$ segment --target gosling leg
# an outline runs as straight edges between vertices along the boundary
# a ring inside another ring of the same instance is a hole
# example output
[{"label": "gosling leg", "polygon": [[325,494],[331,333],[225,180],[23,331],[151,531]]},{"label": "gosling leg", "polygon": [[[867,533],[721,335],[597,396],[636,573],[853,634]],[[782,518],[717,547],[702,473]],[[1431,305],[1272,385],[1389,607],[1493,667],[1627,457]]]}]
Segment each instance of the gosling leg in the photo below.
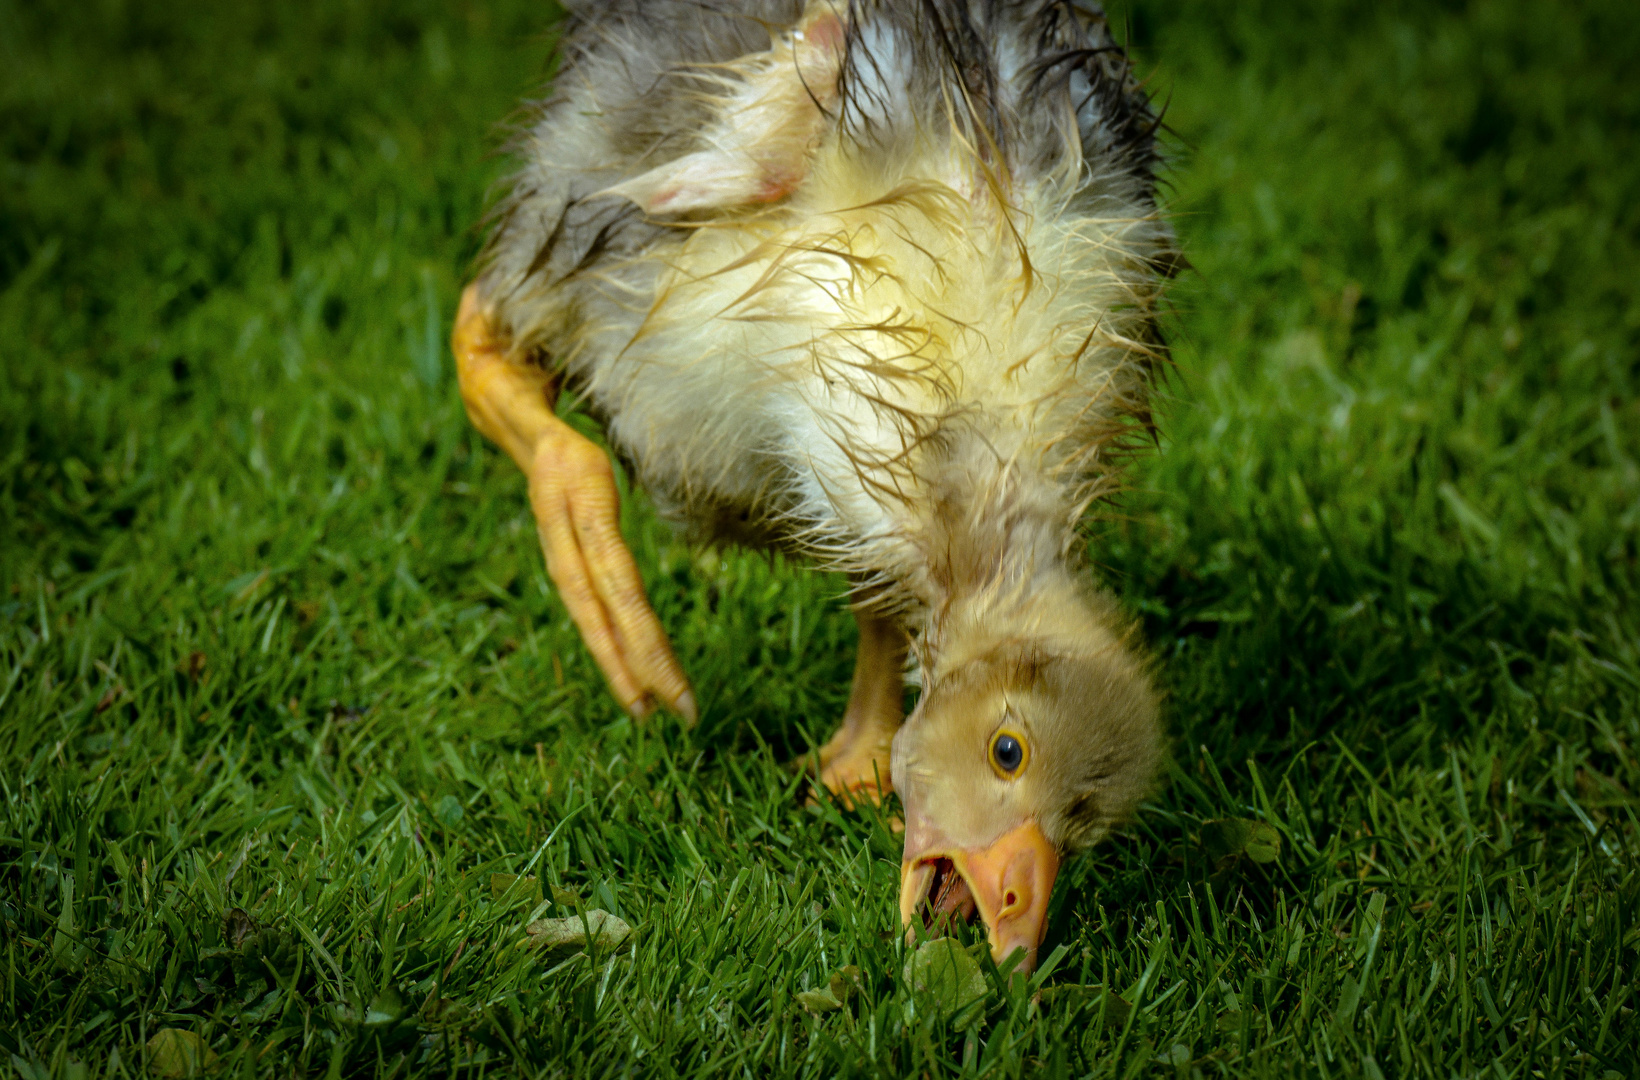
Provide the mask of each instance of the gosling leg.
[{"label": "gosling leg", "polygon": [[695,697],[646,595],[637,567],[619,531],[619,500],[611,464],[602,450],[561,421],[552,410],[558,388],[554,376],[541,368],[514,360],[494,331],[490,313],[473,284],[463,294],[452,342],[462,396],[470,419],[481,433],[502,447],[527,475],[530,501],[549,574],[584,641],[621,704],[640,719],[660,701],[693,723],[696,717]]},{"label": "gosling leg", "polygon": [[821,783],[847,803],[860,796],[876,804],[891,791],[890,752],[892,739],[903,719],[903,675],[909,640],[898,620],[857,608],[855,614],[859,628],[859,641],[850,699],[839,729],[819,751]]}]

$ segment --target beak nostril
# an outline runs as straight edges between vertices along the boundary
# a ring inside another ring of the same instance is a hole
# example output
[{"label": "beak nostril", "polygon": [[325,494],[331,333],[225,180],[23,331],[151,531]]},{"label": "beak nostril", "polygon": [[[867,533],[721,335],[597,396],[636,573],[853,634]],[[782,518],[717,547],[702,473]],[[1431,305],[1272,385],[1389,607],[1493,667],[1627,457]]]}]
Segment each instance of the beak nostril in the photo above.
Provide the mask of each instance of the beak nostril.
[{"label": "beak nostril", "polygon": [[1004,900],[1004,909],[1010,909],[1016,906],[1018,901],[1017,894],[1013,890],[1006,893]]}]

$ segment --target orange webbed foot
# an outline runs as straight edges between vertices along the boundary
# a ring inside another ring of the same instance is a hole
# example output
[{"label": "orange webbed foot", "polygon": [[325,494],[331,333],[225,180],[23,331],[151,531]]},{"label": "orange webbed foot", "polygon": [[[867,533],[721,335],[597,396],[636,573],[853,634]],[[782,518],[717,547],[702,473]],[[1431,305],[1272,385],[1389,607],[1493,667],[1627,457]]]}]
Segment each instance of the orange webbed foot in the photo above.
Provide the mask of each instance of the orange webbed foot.
[{"label": "orange webbed foot", "polygon": [[878,806],[893,789],[890,767],[891,731],[884,737],[861,737],[853,740],[834,754],[829,761],[822,764],[819,781],[846,806],[852,806],[862,800]]},{"label": "orange webbed foot", "polygon": [[843,721],[835,734],[817,752],[819,781],[843,803],[849,807],[863,801],[877,805],[893,790],[890,768],[892,740],[903,719],[903,671],[909,643],[905,631],[897,620],[862,606],[855,611],[860,637],[850,699]]}]

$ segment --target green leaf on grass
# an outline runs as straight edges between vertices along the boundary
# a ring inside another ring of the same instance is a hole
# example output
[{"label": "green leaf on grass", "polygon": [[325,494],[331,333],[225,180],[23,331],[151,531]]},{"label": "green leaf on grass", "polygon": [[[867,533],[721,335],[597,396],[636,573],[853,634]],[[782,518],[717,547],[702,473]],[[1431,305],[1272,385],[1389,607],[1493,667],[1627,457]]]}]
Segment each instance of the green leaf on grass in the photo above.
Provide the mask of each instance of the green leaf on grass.
[{"label": "green leaf on grass", "polygon": [[850,994],[860,985],[861,973],[857,966],[849,965],[830,976],[826,986],[814,990],[798,992],[794,999],[806,1009],[816,1013],[834,1011],[843,1008]]},{"label": "green leaf on grass", "polygon": [[848,965],[832,975],[829,981],[829,990],[840,999],[845,999],[848,995],[861,986],[861,971],[857,965]]},{"label": "green leaf on grass", "polygon": [[1232,857],[1245,857],[1256,863],[1265,864],[1275,862],[1279,857],[1281,846],[1281,834],[1272,826],[1264,822],[1239,818],[1228,818],[1204,822],[1201,831],[1202,846],[1209,858],[1217,865]]},{"label": "green leaf on grass", "polygon": [[511,889],[513,905],[527,905],[533,908],[542,902],[542,887],[538,878],[533,876],[520,879],[518,875],[502,873],[491,873],[490,882],[492,899],[496,902],[502,902]]},{"label": "green leaf on grass", "polygon": [[1042,1007],[1065,1006],[1076,1012],[1084,1012],[1090,1017],[1097,1017],[1102,1007],[1104,1012],[1104,1023],[1107,1028],[1119,1029],[1125,1025],[1132,1008],[1131,1004],[1115,993],[1107,993],[1101,985],[1058,984],[1043,987],[1037,996]]},{"label": "green leaf on grass", "polygon": [[981,1011],[974,1007],[983,1002],[987,993],[987,985],[979,962],[971,949],[965,949],[954,938],[939,938],[923,942],[907,960],[903,970],[903,977],[914,997],[956,1017],[956,1027],[965,1027],[978,1019]]},{"label": "green leaf on grass", "polygon": [[165,1028],[157,1032],[147,1043],[148,1068],[157,1076],[172,1078],[197,1076],[217,1066],[218,1057],[197,1033],[186,1029]]},{"label": "green leaf on grass", "polygon": [[795,996],[795,1000],[804,1008],[811,1012],[820,1013],[839,1010],[843,1008],[843,1002],[827,986],[815,990],[798,992]]},{"label": "green leaf on grass", "polygon": [[408,1010],[399,992],[390,984],[379,991],[371,1001],[362,1023],[367,1027],[382,1027],[395,1024],[406,1016]]},{"label": "green leaf on grass", "polygon": [[261,1023],[277,1015],[283,1004],[283,991],[277,987],[266,993],[256,1005],[247,1009],[240,1014],[240,1020],[245,1023]]},{"label": "green leaf on grass", "polygon": [[237,978],[244,980],[263,980],[283,978],[295,972],[298,958],[295,941],[287,931],[273,927],[258,927],[253,921],[249,921],[249,931],[241,935],[246,926],[233,919],[232,911],[224,928],[224,936],[235,941],[235,947],[230,956],[230,964]]},{"label": "green leaf on grass", "polygon": [[1228,1034],[1239,1033],[1242,1029],[1244,1022],[1255,1022],[1260,1012],[1255,1008],[1244,1004],[1241,1008],[1233,1009],[1228,1009],[1218,1014],[1215,1023],[1216,1030],[1221,1033]]},{"label": "green leaf on grass", "polygon": [[453,827],[463,819],[465,812],[459,800],[454,795],[446,795],[439,801],[435,810],[435,816],[439,822],[448,827]]}]

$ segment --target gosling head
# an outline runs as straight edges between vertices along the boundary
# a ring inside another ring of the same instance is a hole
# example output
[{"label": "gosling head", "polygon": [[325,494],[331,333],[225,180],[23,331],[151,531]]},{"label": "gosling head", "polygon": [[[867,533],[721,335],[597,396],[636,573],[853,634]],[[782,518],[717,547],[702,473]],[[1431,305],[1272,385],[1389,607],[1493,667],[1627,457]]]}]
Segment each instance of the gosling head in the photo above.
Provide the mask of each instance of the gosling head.
[{"label": "gosling head", "polygon": [[1158,705],[1147,668],[1105,601],[1085,594],[1051,603],[1027,620],[970,617],[940,629],[943,657],[924,657],[924,694],[893,742],[892,774],[904,808],[905,834],[900,908],[908,939],[944,920],[982,919],[996,963],[1023,949],[1016,971],[1034,968],[1055,878],[1063,855],[1095,843],[1129,816],[1152,785],[1163,751]]}]

